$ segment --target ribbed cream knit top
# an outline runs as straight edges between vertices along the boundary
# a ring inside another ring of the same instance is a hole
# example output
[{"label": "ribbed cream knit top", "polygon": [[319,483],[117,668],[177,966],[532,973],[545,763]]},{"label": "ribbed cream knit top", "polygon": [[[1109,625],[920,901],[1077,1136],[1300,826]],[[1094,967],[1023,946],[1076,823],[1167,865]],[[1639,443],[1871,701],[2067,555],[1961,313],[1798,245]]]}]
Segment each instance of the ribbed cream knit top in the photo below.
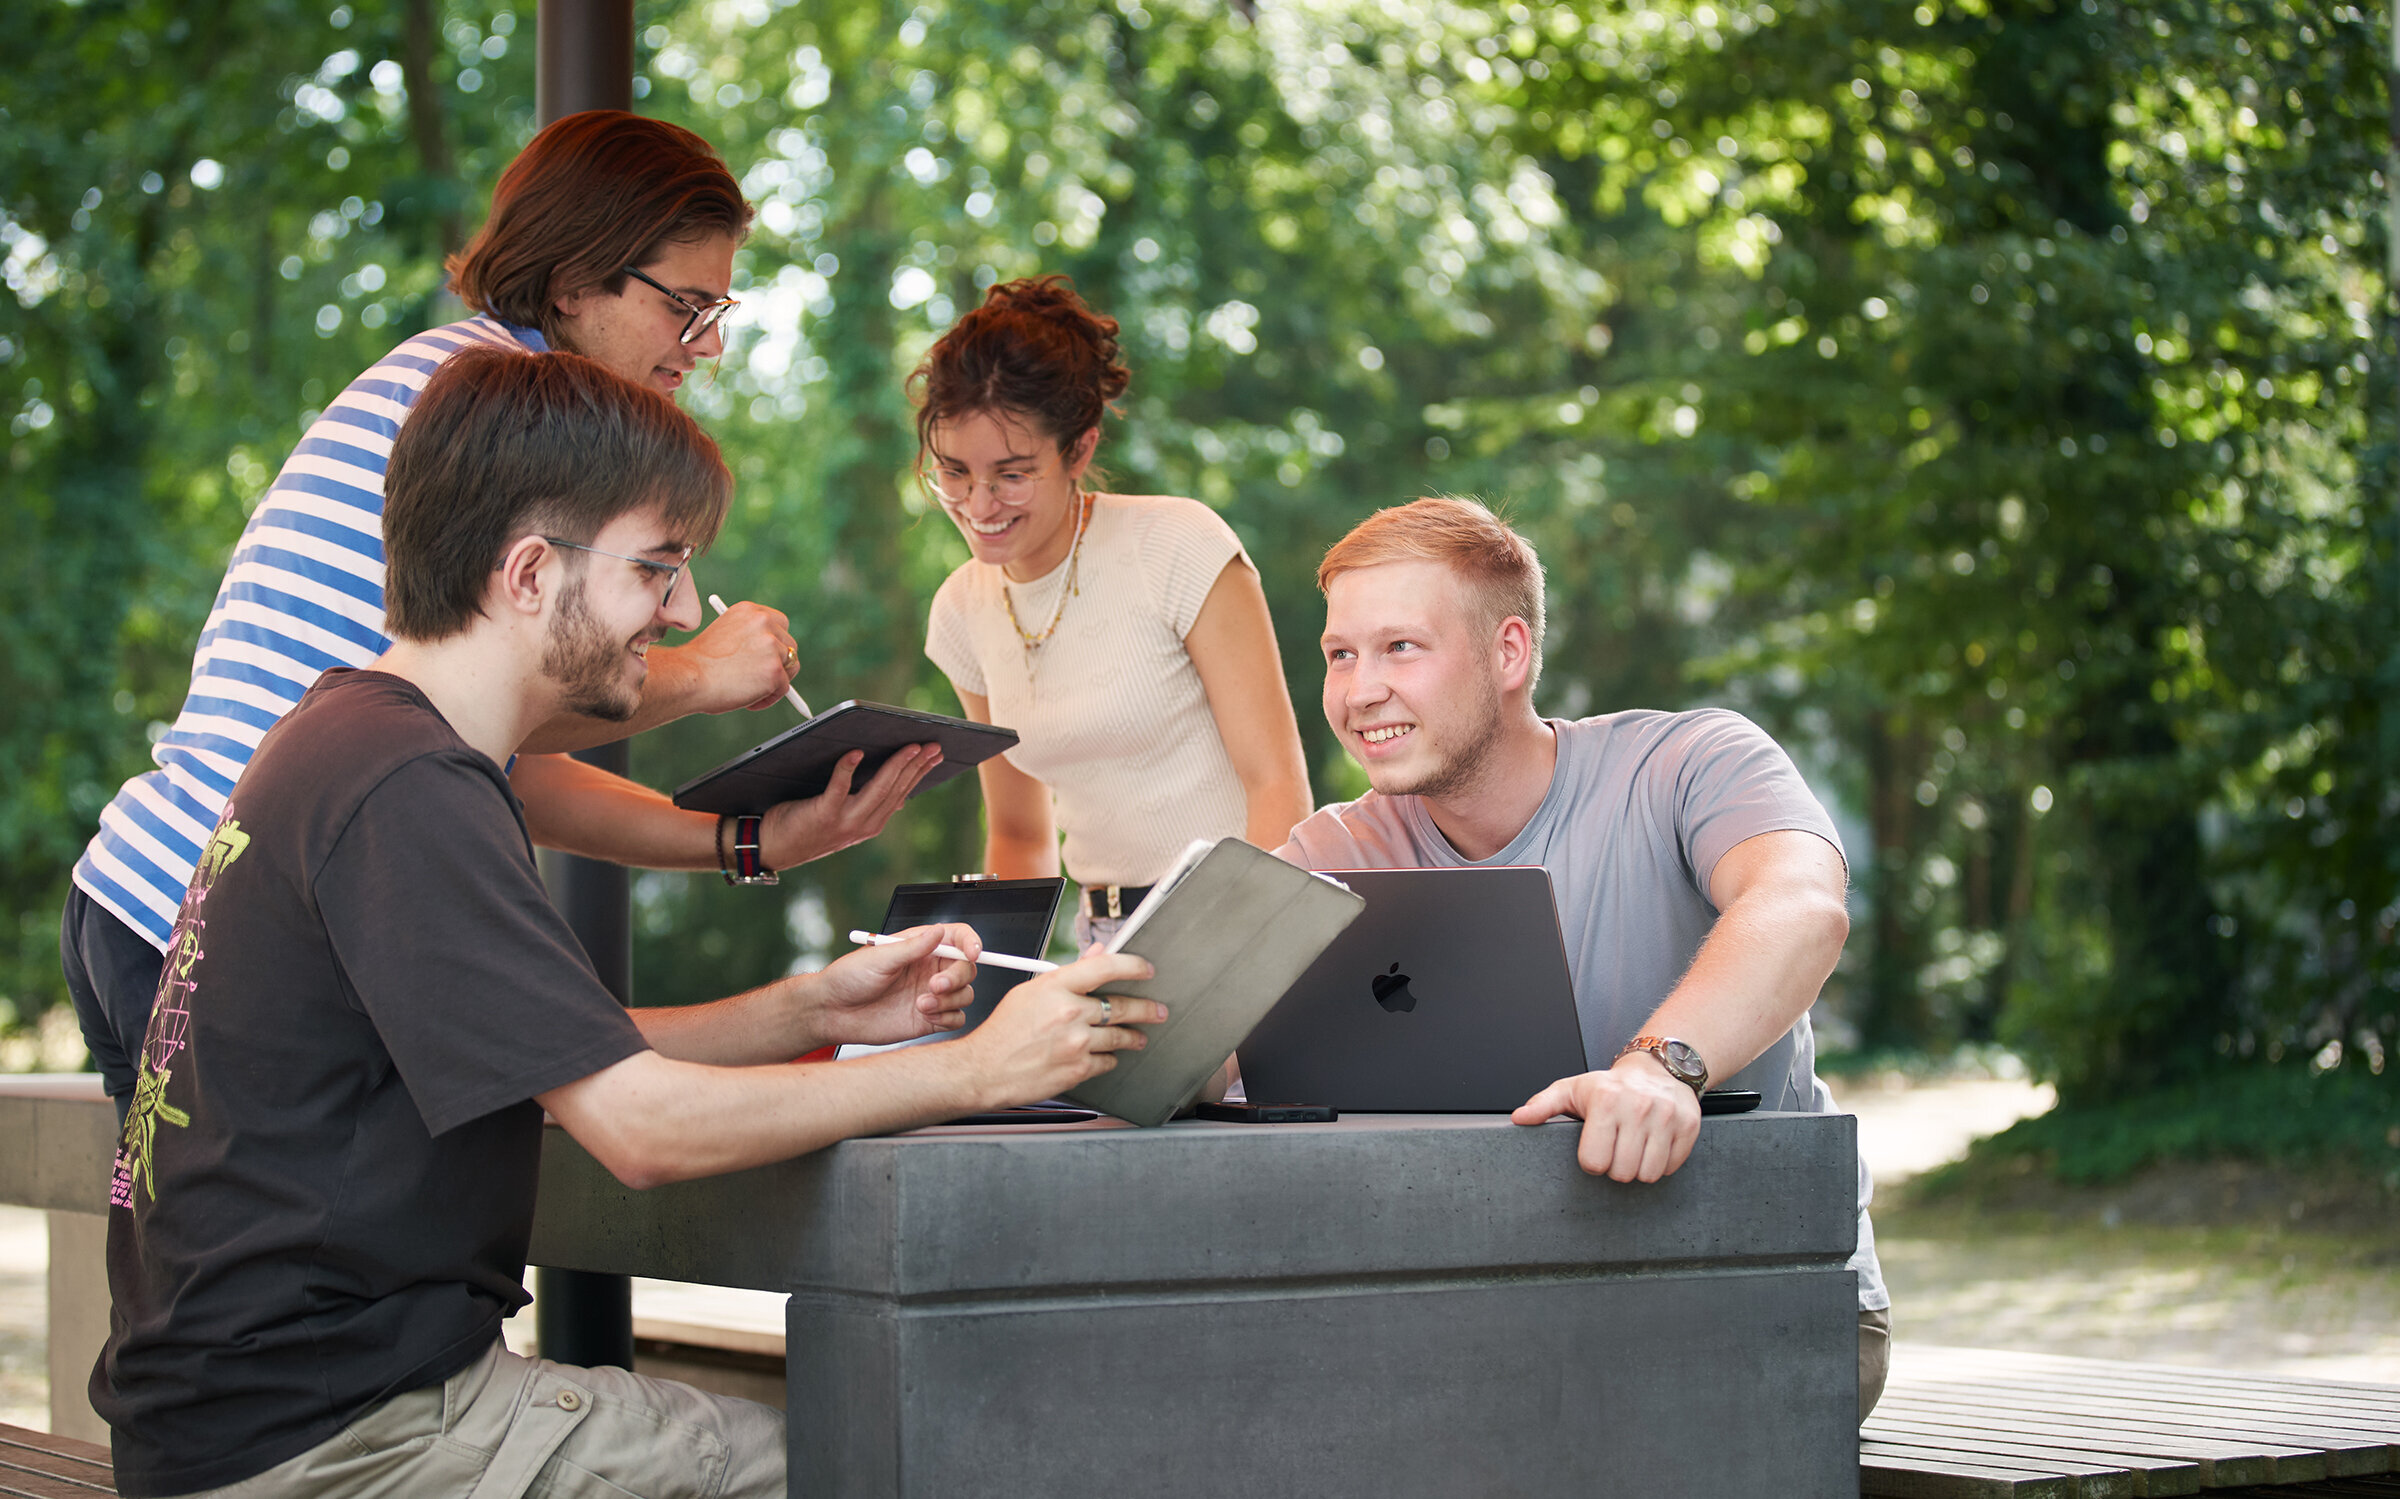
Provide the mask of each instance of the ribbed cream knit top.
[{"label": "ribbed cream knit top", "polygon": [[1190,498],[1098,495],[1082,542],[1076,594],[1066,598],[1055,634],[1029,651],[1008,617],[1001,590],[1008,587],[1018,621],[1037,634],[1059,609],[1071,562],[1027,583],[1008,583],[1000,568],[970,560],[944,581],[931,607],[926,653],[959,690],[987,698],[993,722],[1021,734],[1008,760],[1051,788],[1065,871],[1083,887],[1152,883],[1191,839],[1242,835],[1246,827],[1246,800],[1184,642],[1213,586],[1229,562],[1251,565],[1236,535],[1214,511]]}]

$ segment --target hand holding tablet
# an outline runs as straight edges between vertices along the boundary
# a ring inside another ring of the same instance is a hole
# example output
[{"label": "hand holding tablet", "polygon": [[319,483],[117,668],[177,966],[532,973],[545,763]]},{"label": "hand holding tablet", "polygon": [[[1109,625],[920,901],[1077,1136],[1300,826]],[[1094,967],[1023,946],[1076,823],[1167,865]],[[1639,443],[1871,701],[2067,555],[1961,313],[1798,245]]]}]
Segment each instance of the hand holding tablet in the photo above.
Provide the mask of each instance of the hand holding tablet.
[{"label": "hand holding tablet", "polygon": [[911,795],[945,782],[1018,742],[1014,730],[892,706],[851,700],[842,702],[679,787],[672,798],[679,808],[725,815],[753,816],[787,801],[815,797],[825,790],[841,757],[855,750],[863,754],[851,782],[862,786],[893,755],[908,746],[931,743],[940,747],[942,758]]}]

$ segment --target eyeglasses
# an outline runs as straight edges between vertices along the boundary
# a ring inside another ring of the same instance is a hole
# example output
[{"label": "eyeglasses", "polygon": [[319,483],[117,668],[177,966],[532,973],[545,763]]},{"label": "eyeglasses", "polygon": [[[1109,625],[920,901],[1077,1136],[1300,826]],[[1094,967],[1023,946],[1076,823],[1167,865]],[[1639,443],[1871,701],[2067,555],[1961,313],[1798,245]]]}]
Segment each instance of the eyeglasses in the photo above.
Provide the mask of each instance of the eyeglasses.
[{"label": "eyeglasses", "polygon": [[544,540],[553,545],[631,562],[653,574],[663,574],[665,579],[661,608],[671,604],[680,580],[688,567],[694,548],[688,547],[683,549],[676,564],[670,565],[650,559],[612,552],[553,536],[544,536]]},{"label": "eyeglasses", "polygon": [[944,499],[953,504],[966,505],[979,483],[989,491],[997,503],[1013,507],[1024,505],[1032,496],[1037,486],[1048,477],[1048,471],[1034,472],[1011,468],[988,480],[978,480],[966,473],[945,471],[937,468],[926,468],[921,471],[922,479]]},{"label": "eyeglasses", "polygon": [[739,305],[738,300],[730,297],[721,298],[704,305],[697,305],[664,285],[635,266],[625,265],[622,271],[658,291],[691,315],[679,336],[679,343],[688,344],[710,328],[718,324]]}]

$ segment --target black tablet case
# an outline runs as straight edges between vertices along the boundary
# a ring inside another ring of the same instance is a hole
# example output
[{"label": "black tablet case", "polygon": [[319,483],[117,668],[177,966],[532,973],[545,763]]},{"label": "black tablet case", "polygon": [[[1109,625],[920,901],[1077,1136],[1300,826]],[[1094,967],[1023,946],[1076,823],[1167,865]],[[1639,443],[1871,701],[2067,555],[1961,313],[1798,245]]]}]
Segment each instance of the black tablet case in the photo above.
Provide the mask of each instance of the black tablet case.
[{"label": "black tablet case", "polygon": [[826,788],[839,757],[857,748],[867,751],[853,778],[853,788],[863,786],[897,750],[913,743],[939,743],[944,761],[921,781],[912,796],[944,783],[1019,742],[1015,730],[931,713],[849,699],[677,788],[672,800],[683,809],[723,815],[758,815],[783,802],[817,796]]}]

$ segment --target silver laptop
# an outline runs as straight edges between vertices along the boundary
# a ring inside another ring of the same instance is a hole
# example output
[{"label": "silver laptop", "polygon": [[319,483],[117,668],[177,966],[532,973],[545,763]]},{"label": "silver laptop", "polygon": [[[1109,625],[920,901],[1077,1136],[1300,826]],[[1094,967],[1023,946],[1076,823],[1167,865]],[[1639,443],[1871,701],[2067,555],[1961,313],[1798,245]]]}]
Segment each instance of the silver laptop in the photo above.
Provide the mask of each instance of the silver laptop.
[{"label": "silver laptop", "polygon": [[1508,1112],[1557,1079],[1588,1071],[1550,879],[1540,866],[1326,871],[1365,898],[1365,910],[1299,979],[1238,1050],[1244,1088],[1252,1103],[1328,1105],[1345,1112]]}]

